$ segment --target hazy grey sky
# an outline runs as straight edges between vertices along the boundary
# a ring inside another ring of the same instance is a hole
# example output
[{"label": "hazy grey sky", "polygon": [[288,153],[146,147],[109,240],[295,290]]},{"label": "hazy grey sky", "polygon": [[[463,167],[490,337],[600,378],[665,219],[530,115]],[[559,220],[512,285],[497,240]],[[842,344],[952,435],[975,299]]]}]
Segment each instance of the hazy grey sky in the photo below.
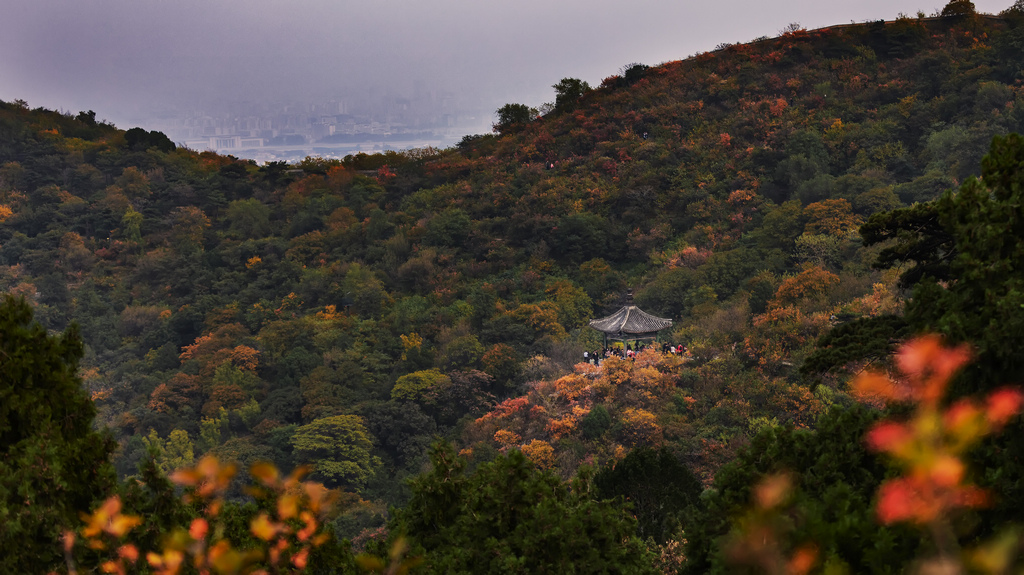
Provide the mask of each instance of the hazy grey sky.
[{"label": "hazy grey sky", "polygon": [[[417,81],[426,89],[478,94],[480,99],[536,105],[554,98],[550,86],[563,77],[580,77],[595,85],[631,61],[654,65],[711,49],[721,42],[742,42],[764,35],[772,36],[789,23],[798,22],[808,28],[896,17],[898,13],[934,12],[946,0],[712,0],[431,0],[12,0],[0,22],[0,100],[26,99],[30,105],[74,111],[89,109],[125,128],[142,121],[158,108],[243,100],[326,98],[357,94],[366,89],[409,91]],[[979,11],[996,13],[1009,6],[1013,0],[973,0]]]}]

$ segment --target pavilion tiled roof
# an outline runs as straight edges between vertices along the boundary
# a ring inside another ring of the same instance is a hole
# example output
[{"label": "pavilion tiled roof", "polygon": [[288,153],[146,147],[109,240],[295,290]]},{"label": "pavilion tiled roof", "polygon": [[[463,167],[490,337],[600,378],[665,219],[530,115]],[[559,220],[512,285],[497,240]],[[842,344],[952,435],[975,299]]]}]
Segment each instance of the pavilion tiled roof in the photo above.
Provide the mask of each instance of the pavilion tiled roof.
[{"label": "pavilion tiled roof", "polygon": [[630,303],[611,315],[603,318],[591,320],[588,325],[599,331],[610,334],[644,334],[656,332],[672,325],[672,320],[654,316],[643,311]]}]

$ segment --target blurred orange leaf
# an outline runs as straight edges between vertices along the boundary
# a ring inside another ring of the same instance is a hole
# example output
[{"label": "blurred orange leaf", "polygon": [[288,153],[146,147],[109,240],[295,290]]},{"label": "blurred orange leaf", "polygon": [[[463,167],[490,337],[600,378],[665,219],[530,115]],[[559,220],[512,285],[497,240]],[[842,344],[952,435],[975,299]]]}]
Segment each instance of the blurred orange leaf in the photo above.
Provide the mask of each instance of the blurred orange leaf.
[{"label": "blurred orange leaf", "polygon": [[298,497],[294,495],[288,494],[280,497],[277,502],[278,516],[282,519],[290,519],[296,517],[298,513],[299,505]]},{"label": "blurred orange leaf", "polygon": [[189,530],[189,535],[195,540],[201,540],[205,538],[208,532],[209,526],[208,522],[202,518],[196,518],[191,523]]},{"label": "blurred orange leaf", "polygon": [[278,469],[273,464],[266,462],[257,462],[250,467],[250,474],[255,478],[265,485],[269,486],[273,486],[277,484],[280,477]]},{"label": "blurred orange leaf", "polygon": [[309,550],[308,548],[304,548],[293,556],[292,555],[291,561],[297,568],[302,569],[306,567],[308,556]]},{"label": "blurred orange leaf", "polygon": [[138,549],[135,545],[127,544],[120,547],[117,552],[119,556],[128,560],[134,563],[138,559],[139,555]]},{"label": "blurred orange leaf", "polygon": [[891,401],[895,401],[903,399],[903,395],[892,380],[887,376],[881,373],[873,372],[863,372],[850,384],[855,392],[861,395],[873,398],[877,398]]},{"label": "blurred orange leaf", "polygon": [[933,482],[940,487],[952,487],[958,485],[964,477],[965,469],[964,465],[958,458],[946,455],[939,458],[932,466],[930,475]]},{"label": "blurred orange leaf", "polygon": [[1011,418],[1020,412],[1024,397],[1020,390],[1015,388],[1000,388],[994,392],[987,398],[986,413],[989,420],[995,425],[1000,426],[1006,423]]},{"label": "blurred orange leaf", "polygon": [[817,561],[818,551],[816,547],[812,545],[805,545],[798,549],[793,555],[788,562],[788,573],[791,575],[802,575],[811,571]]},{"label": "blurred orange leaf", "polygon": [[869,431],[866,437],[866,441],[871,448],[877,451],[888,452],[892,453],[900,450],[913,440],[913,435],[910,429],[906,425],[888,421],[879,423]]},{"label": "blurred orange leaf", "polygon": [[280,530],[280,526],[271,521],[269,517],[266,513],[262,513],[252,520],[250,525],[250,529],[254,536],[264,541],[268,541],[274,538]]},{"label": "blurred orange leaf", "polygon": [[792,478],[789,474],[782,473],[766,477],[759,482],[754,491],[755,500],[759,508],[764,509],[774,509],[783,503],[788,496],[792,488]]}]

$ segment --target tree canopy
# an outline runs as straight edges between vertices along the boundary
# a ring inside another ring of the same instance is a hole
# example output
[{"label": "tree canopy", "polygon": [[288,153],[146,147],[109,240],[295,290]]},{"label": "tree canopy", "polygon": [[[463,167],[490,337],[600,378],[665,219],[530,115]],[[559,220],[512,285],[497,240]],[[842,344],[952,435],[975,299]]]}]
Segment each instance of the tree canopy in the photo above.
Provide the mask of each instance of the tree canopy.
[{"label": "tree canopy", "polygon": [[514,103],[510,103],[504,105],[496,111],[497,121],[493,126],[494,131],[500,134],[507,134],[523,127],[537,117],[537,110],[524,104]]},{"label": "tree canopy", "polygon": [[372,443],[361,418],[351,415],[339,415],[318,419],[309,424],[297,428],[291,440],[299,463],[308,463],[314,466],[315,472],[328,486],[361,486],[367,482],[381,463],[378,457],[371,455]]},{"label": "tree canopy", "polygon": [[445,443],[432,448],[431,471],[411,481],[412,497],[407,506],[399,511],[390,527],[391,532],[408,536],[415,549],[426,553],[428,573],[654,573],[645,548],[635,536],[633,519],[610,502],[594,500],[590,476],[585,471],[568,485],[550,471],[540,470],[518,450],[504,454],[468,473],[465,462]]}]

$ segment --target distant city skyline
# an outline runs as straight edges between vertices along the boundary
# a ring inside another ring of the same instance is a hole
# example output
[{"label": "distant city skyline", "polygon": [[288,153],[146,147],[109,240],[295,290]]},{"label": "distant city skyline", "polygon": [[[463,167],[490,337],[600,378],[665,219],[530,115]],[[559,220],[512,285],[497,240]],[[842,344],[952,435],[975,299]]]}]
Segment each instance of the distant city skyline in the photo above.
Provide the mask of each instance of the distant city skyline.
[{"label": "distant city skyline", "polygon": [[455,144],[466,134],[489,132],[491,111],[461,100],[453,93],[417,90],[409,96],[391,95],[378,102],[335,100],[316,102],[286,102],[226,105],[217,109],[193,110],[152,121],[149,128],[162,131],[176,143],[197,150],[212,150],[262,162],[298,160],[308,155],[339,158],[352,153],[427,147],[445,147]]},{"label": "distant city skyline", "polygon": [[[721,0],[716,2],[625,0],[496,0],[486,3],[463,0],[436,0],[430,3],[395,0],[361,3],[350,0],[176,0],[35,0],[6,7],[0,25],[0,99],[73,112],[89,110],[124,129],[138,125],[151,130],[185,119],[189,114],[219,115],[228,107],[272,107],[277,104],[342,102],[352,110],[367,110],[398,98],[421,102],[424,94],[449,94],[455,118],[489,116],[473,124],[485,130],[500,105],[513,101],[535,106],[555,99],[551,85],[565,77],[581,78],[595,85],[631,62],[655,65],[709,50],[722,43],[746,42],[761,36],[773,36],[793,21],[808,28],[937,12],[945,0],[852,0],[841,3],[810,1]],[[1011,5],[1013,0],[974,0],[979,12],[997,13]]]}]

